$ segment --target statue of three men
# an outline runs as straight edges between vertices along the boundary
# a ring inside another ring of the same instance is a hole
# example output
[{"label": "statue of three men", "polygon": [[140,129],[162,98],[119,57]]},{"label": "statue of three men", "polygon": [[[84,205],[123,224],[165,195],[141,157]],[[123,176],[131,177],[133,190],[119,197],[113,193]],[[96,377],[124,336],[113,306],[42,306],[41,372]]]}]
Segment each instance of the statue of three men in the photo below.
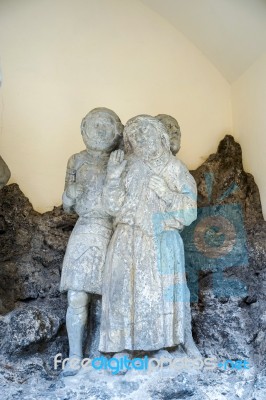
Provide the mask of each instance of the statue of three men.
[{"label": "statue of three men", "polygon": [[[181,133],[177,121],[172,117],[162,114],[156,117],[140,115],[129,120],[124,128],[119,118],[113,111],[105,108],[96,108],[87,114],[81,124],[81,133],[87,149],[72,156],[68,162],[63,200],[64,211],[75,211],[79,218],[69,240],[63,264],[60,289],[68,294],[68,306],[66,320],[69,343],[69,358],[83,359],[83,338],[87,323],[89,303],[93,294],[102,295],[102,307],[99,350],[104,353],[128,353],[132,355],[134,351],[157,351],[182,346],[188,356],[199,357],[199,352],[192,337],[191,328],[190,296],[186,281],[183,243],[180,233],[184,226],[191,224],[197,217],[197,191],[195,181],[184,164],[174,155],[179,151]],[[76,374],[81,366],[72,367],[69,362],[63,372],[64,376]],[[123,139],[124,151],[118,148]]]}]

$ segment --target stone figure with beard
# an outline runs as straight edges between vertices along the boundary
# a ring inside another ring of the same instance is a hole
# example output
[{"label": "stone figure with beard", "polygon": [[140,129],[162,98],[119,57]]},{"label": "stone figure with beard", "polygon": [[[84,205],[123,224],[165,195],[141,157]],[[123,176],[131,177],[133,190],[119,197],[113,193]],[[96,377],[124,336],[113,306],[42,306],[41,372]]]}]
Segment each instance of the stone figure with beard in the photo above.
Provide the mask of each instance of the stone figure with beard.
[{"label": "stone figure with beard", "polygon": [[187,305],[190,296],[186,281],[185,272],[183,243],[179,231],[196,219],[197,209],[196,197],[197,193],[195,181],[183,163],[171,154],[168,133],[163,123],[154,117],[143,115],[128,120],[124,132],[125,161],[123,151],[119,150],[112,153],[108,165],[106,182],[103,191],[103,203],[107,212],[114,216],[114,233],[108,247],[106,258],[103,282],[103,298],[99,348],[100,352],[115,353],[138,350],[151,351],[175,347],[181,344],[188,355],[201,356],[191,336],[190,316]]}]

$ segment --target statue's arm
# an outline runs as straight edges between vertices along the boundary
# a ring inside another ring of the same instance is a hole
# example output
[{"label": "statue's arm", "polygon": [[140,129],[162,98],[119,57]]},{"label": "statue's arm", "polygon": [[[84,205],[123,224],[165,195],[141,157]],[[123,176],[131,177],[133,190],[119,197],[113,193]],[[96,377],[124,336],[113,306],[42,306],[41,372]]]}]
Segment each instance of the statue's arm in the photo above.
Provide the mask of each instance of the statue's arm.
[{"label": "statue's arm", "polygon": [[107,179],[104,186],[103,191],[102,197],[103,203],[104,208],[107,213],[113,216],[116,216],[119,212],[120,211],[125,199],[125,188],[123,184],[123,180],[121,176],[120,178],[112,179]]},{"label": "statue's arm", "polygon": [[173,219],[178,222],[179,228],[180,230],[185,225],[189,225],[197,218],[197,187],[194,179],[187,169],[185,165],[178,160],[177,159],[174,163],[172,162],[164,177],[156,175],[152,176],[149,183],[149,187],[163,200],[166,206],[165,211],[170,214]]},{"label": "statue's arm", "polygon": [[175,181],[175,189],[169,197],[168,209],[166,210],[175,213],[176,217],[181,224],[187,226],[191,224],[197,217],[197,188],[196,183],[193,177],[189,172],[185,165],[181,164],[180,168],[178,168]]},{"label": "statue's arm", "polygon": [[65,181],[65,185],[63,194],[62,198],[63,206],[64,211],[70,213],[74,211],[74,207],[76,200],[73,194],[72,195],[73,190],[71,190],[76,181],[76,176],[75,159],[75,155],[72,155],[68,161],[67,166]]},{"label": "statue's arm", "polygon": [[5,185],[8,181],[10,178],[11,174],[9,169],[7,165],[0,155],[0,189],[5,186]]},{"label": "statue's arm", "polygon": [[125,167],[127,162],[124,158],[124,152],[121,150],[117,150],[112,153],[109,160],[107,169],[107,173],[102,195],[102,201],[106,212],[113,216],[116,216],[120,210],[125,200],[126,191],[124,181],[125,183]]}]

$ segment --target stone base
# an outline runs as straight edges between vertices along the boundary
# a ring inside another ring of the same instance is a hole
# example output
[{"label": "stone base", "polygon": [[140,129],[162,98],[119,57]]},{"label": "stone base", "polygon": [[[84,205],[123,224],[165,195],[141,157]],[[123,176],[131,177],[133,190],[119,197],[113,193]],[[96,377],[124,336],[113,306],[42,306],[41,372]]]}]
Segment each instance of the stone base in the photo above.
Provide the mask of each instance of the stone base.
[{"label": "stone base", "polygon": [[[110,372],[96,370],[89,367],[80,370],[76,376],[64,378],[59,376],[52,382],[42,377],[41,370],[32,377],[25,377],[24,381],[9,383],[1,383],[1,398],[8,400],[15,399],[24,400],[59,400],[88,399],[92,400],[127,399],[163,400],[178,399],[203,400],[264,400],[266,396],[266,376],[261,374],[255,378],[255,368],[240,370],[224,370],[217,368],[212,371],[207,371],[204,366],[202,370],[179,370],[164,367],[152,372],[144,371],[129,371],[124,375],[114,375]],[[37,363],[35,367],[41,367]]]}]

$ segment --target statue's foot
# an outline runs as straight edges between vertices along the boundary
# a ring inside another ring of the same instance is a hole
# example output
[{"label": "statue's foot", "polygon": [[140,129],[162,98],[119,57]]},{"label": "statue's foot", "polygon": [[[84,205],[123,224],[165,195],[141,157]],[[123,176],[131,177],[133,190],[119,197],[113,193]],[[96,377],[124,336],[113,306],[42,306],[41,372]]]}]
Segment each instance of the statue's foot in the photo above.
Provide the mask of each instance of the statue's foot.
[{"label": "statue's foot", "polygon": [[185,342],[183,346],[184,350],[189,358],[193,358],[202,359],[202,356],[197,347],[195,344],[193,339],[190,339]]},{"label": "statue's foot", "polygon": [[128,371],[129,363],[129,359],[130,361],[132,357],[130,353],[126,351],[122,351],[124,352],[115,353],[112,357],[119,361],[114,365],[112,370],[108,370],[113,374],[118,375],[125,375]]},{"label": "statue's foot", "polygon": [[71,356],[70,356],[61,374],[63,377],[72,376],[76,375],[79,371],[81,368],[81,363],[82,357],[75,355]]},{"label": "statue's foot", "polygon": [[168,351],[164,349],[160,349],[160,350],[155,352],[152,356],[154,358],[158,359],[163,367],[164,367],[168,366],[173,359],[173,355]]},{"label": "statue's foot", "polygon": [[174,350],[169,353],[171,354],[173,358],[182,358],[186,357],[186,353],[185,353],[182,345],[178,345]]}]

